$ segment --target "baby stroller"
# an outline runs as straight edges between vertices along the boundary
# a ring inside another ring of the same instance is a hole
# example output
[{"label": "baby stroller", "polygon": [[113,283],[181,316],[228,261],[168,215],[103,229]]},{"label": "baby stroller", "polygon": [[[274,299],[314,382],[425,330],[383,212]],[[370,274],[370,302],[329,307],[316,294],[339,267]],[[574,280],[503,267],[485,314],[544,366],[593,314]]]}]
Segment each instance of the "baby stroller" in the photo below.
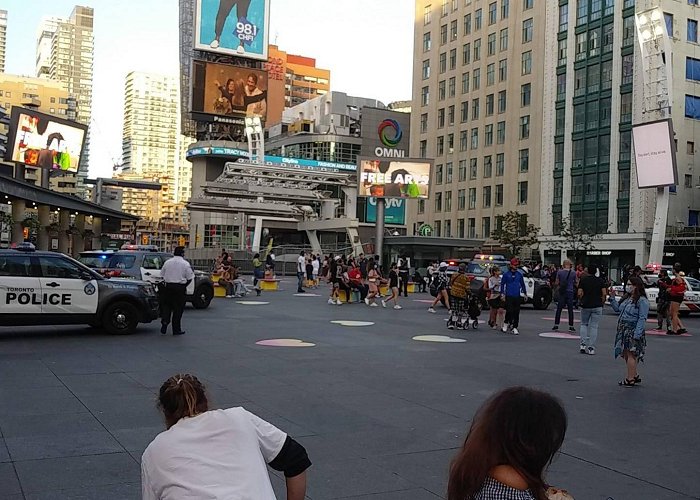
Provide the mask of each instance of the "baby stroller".
[{"label": "baby stroller", "polygon": [[482,308],[481,300],[479,298],[476,294],[471,294],[468,300],[467,315],[468,313],[468,323],[467,328],[470,324],[473,329],[478,329],[478,318],[480,315]]}]

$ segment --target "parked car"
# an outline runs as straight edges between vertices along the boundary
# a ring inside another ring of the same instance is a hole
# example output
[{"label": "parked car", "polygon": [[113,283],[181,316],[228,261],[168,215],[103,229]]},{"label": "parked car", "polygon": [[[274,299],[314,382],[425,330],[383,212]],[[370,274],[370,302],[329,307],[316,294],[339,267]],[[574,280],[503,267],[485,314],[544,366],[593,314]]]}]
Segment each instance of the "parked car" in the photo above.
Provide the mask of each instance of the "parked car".
[{"label": "parked car", "polygon": [[[93,268],[98,272],[107,277],[126,277],[141,280],[155,284],[162,282],[161,269],[165,261],[173,257],[170,253],[161,252],[156,248],[145,247],[140,245],[130,249],[115,251],[89,251],[81,252],[79,260],[88,266]],[[199,271],[195,271],[195,279],[187,286],[187,300],[197,309],[204,309],[208,308],[214,296],[214,285],[209,275]]]},{"label": "parked car", "polygon": [[[696,279],[688,277],[684,277],[686,284],[686,290],[684,294],[684,299],[680,306],[679,310],[681,314],[686,315],[693,313],[700,312],[700,281]],[[657,307],[657,300],[659,292],[659,288],[656,284],[658,280],[658,274],[643,274],[642,279],[646,287],[645,291],[650,304],[650,310],[656,311]],[[617,285],[612,287],[616,292],[616,300],[619,302],[624,291],[624,285]],[[673,274],[669,273],[669,277],[673,278]]]}]

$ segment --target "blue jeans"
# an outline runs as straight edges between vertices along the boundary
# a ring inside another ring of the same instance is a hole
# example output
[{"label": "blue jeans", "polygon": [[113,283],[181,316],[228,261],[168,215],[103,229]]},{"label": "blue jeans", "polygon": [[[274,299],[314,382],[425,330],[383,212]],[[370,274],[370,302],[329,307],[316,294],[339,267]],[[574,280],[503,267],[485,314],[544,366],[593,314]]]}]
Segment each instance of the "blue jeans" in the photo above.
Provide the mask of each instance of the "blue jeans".
[{"label": "blue jeans", "polygon": [[305,274],[304,272],[297,272],[298,284],[298,292],[303,291],[303,282]]},{"label": "blue jeans", "polygon": [[602,316],[603,307],[598,307],[594,308],[581,308],[581,325],[580,330],[581,344],[590,347],[595,347],[597,339],[599,322]]},{"label": "blue jeans", "polygon": [[568,292],[564,294],[559,294],[556,311],[555,318],[555,325],[559,325],[561,316],[562,309],[566,306],[568,313],[569,325],[571,328],[574,324],[573,301],[573,292]]}]

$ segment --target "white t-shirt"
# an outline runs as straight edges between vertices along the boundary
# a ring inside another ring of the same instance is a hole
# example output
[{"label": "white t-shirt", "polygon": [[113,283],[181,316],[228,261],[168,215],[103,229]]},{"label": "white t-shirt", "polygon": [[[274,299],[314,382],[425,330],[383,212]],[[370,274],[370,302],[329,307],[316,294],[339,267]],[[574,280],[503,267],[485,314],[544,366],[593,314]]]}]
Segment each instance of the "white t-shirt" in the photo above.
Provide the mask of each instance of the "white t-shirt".
[{"label": "white t-shirt", "polygon": [[319,273],[319,270],[320,264],[318,260],[319,259],[313,259],[312,262],[313,270],[313,274],[315,275]]},{"label": "white t-shirt", "polygon": [[304,256],[300,255],[297,260],[297,272],[304,273],[305,273],[306,260]]},{"label": "white t-shirt", "polygon": [[212,410],[194,417],[182,419],[169,429],[159,434],[148,446],[142,456],[142,500],[223,499],[239,499],[276,500],[270,481],[267,465],[275,459],[284,445],[287,434],[241,407],[222,410]]}]

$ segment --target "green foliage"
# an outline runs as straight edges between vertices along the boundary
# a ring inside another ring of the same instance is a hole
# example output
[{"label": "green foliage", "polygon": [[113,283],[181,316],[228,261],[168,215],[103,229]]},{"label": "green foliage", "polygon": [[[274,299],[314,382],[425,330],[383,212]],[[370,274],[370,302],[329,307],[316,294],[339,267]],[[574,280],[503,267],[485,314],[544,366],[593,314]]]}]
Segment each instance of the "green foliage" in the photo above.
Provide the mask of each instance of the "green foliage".
[{"label": "green foliage", "polygon": [[513,255],[519,255],[520,251],[525,247],[529,247],[538,243],[539,228],[533,224],[527,222],[527,215],[514,211],[509,211],[504,215],[499,217],[497,227],[490,236],[504,247],[509,248]]}]

